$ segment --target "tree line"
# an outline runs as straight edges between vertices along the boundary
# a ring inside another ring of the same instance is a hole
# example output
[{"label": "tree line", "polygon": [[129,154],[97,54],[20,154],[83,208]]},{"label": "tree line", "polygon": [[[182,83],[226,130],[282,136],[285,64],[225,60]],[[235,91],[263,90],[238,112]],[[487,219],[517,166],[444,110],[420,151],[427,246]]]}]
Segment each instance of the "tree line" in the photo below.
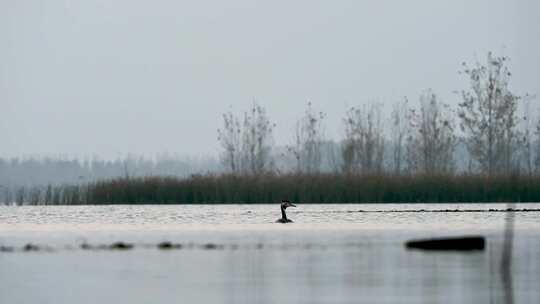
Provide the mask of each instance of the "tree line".
[{"label": "tree line", "polygon": [[[296,123],[291,141],[283,155],[293,160],[294,165],[287,168],[289,172],[311,174],[326,171],[348,174],[417,174],[434,175],[462,173],[487,175],[536,174],[540,172],[540,122],[531,111],[532,95],[519,96],[512,92],[509,86],[511,74],[507,66],[508,57],[493,55],[490,51],[483,62],[477,62],[471,66],[463,62],[461,73],[469,82],[469,86],[460,92],[461,102],[454,108],[440,100],[437,94],[431,90],[423,91],[415,106],[406,98],[393,104],[390,117],[384,117],[382,104],[372,103],[348,108],[342,120],[343,136],[337,143],[324,137],[325,113],[315,110],[309,102],[305,112]],[[239,118],[231,112],[223,113],[223,127],[218,130],[218,139],[222,148],[221,159],[228,173],[257,175],[270,172],[278,172],[283,169],[276,165],[276,154],[272,135],[274,127],[264,107],[255,103]],[[461,146],[465,146],[467,155],[460,154],[456,157],[456,151]],[[323,163],[330,164],[330,170],[321,168]]]},{"label": "tree line", "polygon": [[78,184],[98,180],[124,176],[136,177],[156,175],[186,177],[203,172],[213,172],[221,169],[220,161],[210,158],[190,158],[164,154],[152,159],[142,157],[128,156],[111,160],[106,160],[95,157],[88,159],[82,159],[63,157],[30,157],[0,158],[0,188],[5,187],[33,186],[40,185]]}]

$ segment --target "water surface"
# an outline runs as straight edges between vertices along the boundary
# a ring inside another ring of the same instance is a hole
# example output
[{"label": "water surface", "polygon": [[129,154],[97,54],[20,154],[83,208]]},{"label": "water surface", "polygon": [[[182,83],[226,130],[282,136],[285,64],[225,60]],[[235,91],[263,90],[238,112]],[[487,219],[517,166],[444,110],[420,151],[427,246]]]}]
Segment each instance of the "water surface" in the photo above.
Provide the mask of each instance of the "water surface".
[{"label": "water surface", "polygon": [[[152,205],[0,207],[0,245],[16,247],[16,252],[0,252],[0,303],[154,303],[177,302],[212,303],[407,303],[506,303],[509,289],[515,303],[537,303],[540,298],[538,287],[540,276],[540,212],[517,212],[511,285],[503,284],[499,270],[505,212],[488,212],[489,209],[504,210],[505,204],[352,204],[348,205],[301,205],[295,209],[288,209],[288,216],[296,222],[284,225],[273,223],[280,216],[279,205]],[[438,253],[406,250],[402,243],[411,238],[482,233],[488,239],[485,252],[461,253]],[[109,244],[118,241],[135,244],[133,249],[124,251],[98,250],[81,250],[80,244]],[[159,250],[154,246],[162,240],[184,245],[180,250]],[[24,252],[19,249],[27,243],[36,244],[49,251]],[[515,208],[538,209],[540,204],[517,204]],[[469,212],[441,212],[456,209]]]}]

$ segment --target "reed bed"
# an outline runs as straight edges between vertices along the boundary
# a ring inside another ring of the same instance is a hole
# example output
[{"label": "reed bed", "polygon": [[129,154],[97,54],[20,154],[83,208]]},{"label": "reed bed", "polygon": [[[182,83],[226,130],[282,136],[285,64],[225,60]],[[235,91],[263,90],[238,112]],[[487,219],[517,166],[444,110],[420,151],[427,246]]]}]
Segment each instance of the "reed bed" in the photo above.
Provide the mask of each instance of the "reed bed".
[{"label": "reed bed", "polygon": [[[41,202],[47,204],[209,204],[232,203],[275,203],[285,198],[298,203],[406,203],[469,202],[540,202],[540,176],[495,176],[489,177],[482,175],[356,175],[330,174],[289,174],[237,175],[231,174],[209,175],[196,175],[186,178],[155,176],[128,178],[118,178],[103,180],[80,186],[62,186],[54,188],[52,192],[57,193],[50,202]],[[55,203],[54,197],[59,198]]]}]

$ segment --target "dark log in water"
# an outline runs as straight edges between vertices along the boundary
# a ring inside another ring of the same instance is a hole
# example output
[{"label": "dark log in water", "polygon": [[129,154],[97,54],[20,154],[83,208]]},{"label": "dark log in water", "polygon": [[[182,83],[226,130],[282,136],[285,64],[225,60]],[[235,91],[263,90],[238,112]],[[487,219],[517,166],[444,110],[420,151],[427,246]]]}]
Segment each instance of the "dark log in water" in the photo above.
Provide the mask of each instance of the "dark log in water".
[{"label": "dark log in water", "polygon": [[462,237],[455,237],[445,238],[431,239],[413,240],[406,242],[405,246],[409,249],[436,250],[439,251],[460,251],[485,250],[485,238],[482,236],[464,236]]}]

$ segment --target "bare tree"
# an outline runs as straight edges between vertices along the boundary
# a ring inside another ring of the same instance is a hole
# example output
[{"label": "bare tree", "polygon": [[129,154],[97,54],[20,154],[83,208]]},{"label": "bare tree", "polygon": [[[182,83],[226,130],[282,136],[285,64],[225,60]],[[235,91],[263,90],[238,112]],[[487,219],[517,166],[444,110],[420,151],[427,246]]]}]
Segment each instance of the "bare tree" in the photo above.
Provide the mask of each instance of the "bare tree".
[{"label": "bare tree", "polygon": [[535,144],[534,142],[535,148],[535,155],[534,162],[535,170],[535,174],[540,174],[540,119],[538,119],[535,128],[534,132],[535,138]]},{"label": "bare tree", "polygon": [[379,173],[383,171],[384,149],[384,139],[381,116],[381,107],[377,104],[371,104],[367,107],[359,108],[353,107],[348,110],[344,119],[345,131],[345,138],[342,145],[343,171],[347,173],[357,173],[368,174]]},{"label": "bare tree", "polygon": [[327,162],[327,169],[331,172],[338,173],[343,167],[343,162],[341,156],[341,148],[339,144],[337,144],[332,140],[328,141],[327,140],[323,150],[324,152],[325,158]]},{"label": "bare tree", "polygon": [[230,172],[237,173],[241,172],[252,174],[259,174],[270,170],[273,165],[271,153],[273,142],[272,132],[275,125],[269,122],[265,109],[260,105],[253,103],[249,111],[244,113],[243,123],[229,111],[223,115],[224,124],[223,129],[218,129],[218,139],[224,150],[222,154],[222,160],[225,166]]},{"label": "bare tree", "polygon": [[407,112],[406,118],[407,122],[407,127],[405,131],[405,168],[404,172],[408,174],[412,174],[416,173],[419,169],[421,155],[420,154],[421,149],[418,149],[416,141],[417,139],[417,129],[419,128],[416,110],[417,109],[409,108]]},{"label": "bare tree", "polygon": [[454,161],[453,156],[457,140],[454,133],[455,125],[448,105],[438,101],[437,96],[430,90],[428,90],[420,96],[420,107],[419,111],[411,110],[410,118],[412,123],[412,135],[409,140],[410,150],[415,149],[414,156],[417,161],[415,165],[422,173],[430,174],[451,173],[454,168]]},{"label": "bare tree", "polygon": [[408,127],[407,115],[408,113],[408,101],[405,97],[404,100],[400,102],[395,103],[392,110],[391,115],[391,125],[390,134],[392,149],[392,163],[394,174],[398,175],[402,173],[405,153],[405,143]]},{"label": "bare tree", "polygon": [[304,115],[296,124],[295,135],[295,141],[293,145],[286,148],[294,157],[296,161],[296,172],[313,173],[319,172],[322,159],[322,153],[321,148],[323,141],[323,131],[322,122],[325,116],[323,112],[316,113],[313,109],[311,103],[309,102]]},{"label": "bare tree", "polygon": [[251,109],[249,112],[245,112],[244,117],[242,133],[242,138],[241,167],[244,172],[252,174],[260,174],[271,170],[273,163],[271,152],[273,144],[273,128],[276,126],[270,122],[267,116],[266,111],[263,107],[255,103],[254,102]]},{"label": "bare tree", "polygon": [[534,141],[533,136],[534,135],[532,118],[530,114],[530,105],[529,101],[523,102],[523,115],[521,119],[522,127],[522,133],[521,131],[522,139],[521,138],[522,146],[522,160],[523,166],[529,176],[533,174],[533,148],[532,146]]},{"label": "bare tree", "polygon": [[521,97],[515,95],[509,90],[508,85],[511,74],[505,64],[507,57],[494,57],[490,51],[487,56],[487,61],[485,65],[478,63],[470,69],[463,63],[464,68],[463,73],[470,77],[471,91],[462,91],[463,102],[459,104],[460,109],[458,113],[461,120],[460,126],[466,135],[467,147],[472,158],[476,160],[483,172],[489,175],[497,173],[508,173],[512,167],[515,154],[514,149],[517,143],[518,136],[516,111],[518,101]]},{"label": "bare tree", "polygon": [[238,119],[229,111],[223,115],[224,124],[223,129],[218,129],[218,140],[221,144],[224,150],[222,154],[222,161],[227,169],[234,173],[238,173],[240,169],[241,143],[240,145],[241,135],[241,131],[239,119]]}]

